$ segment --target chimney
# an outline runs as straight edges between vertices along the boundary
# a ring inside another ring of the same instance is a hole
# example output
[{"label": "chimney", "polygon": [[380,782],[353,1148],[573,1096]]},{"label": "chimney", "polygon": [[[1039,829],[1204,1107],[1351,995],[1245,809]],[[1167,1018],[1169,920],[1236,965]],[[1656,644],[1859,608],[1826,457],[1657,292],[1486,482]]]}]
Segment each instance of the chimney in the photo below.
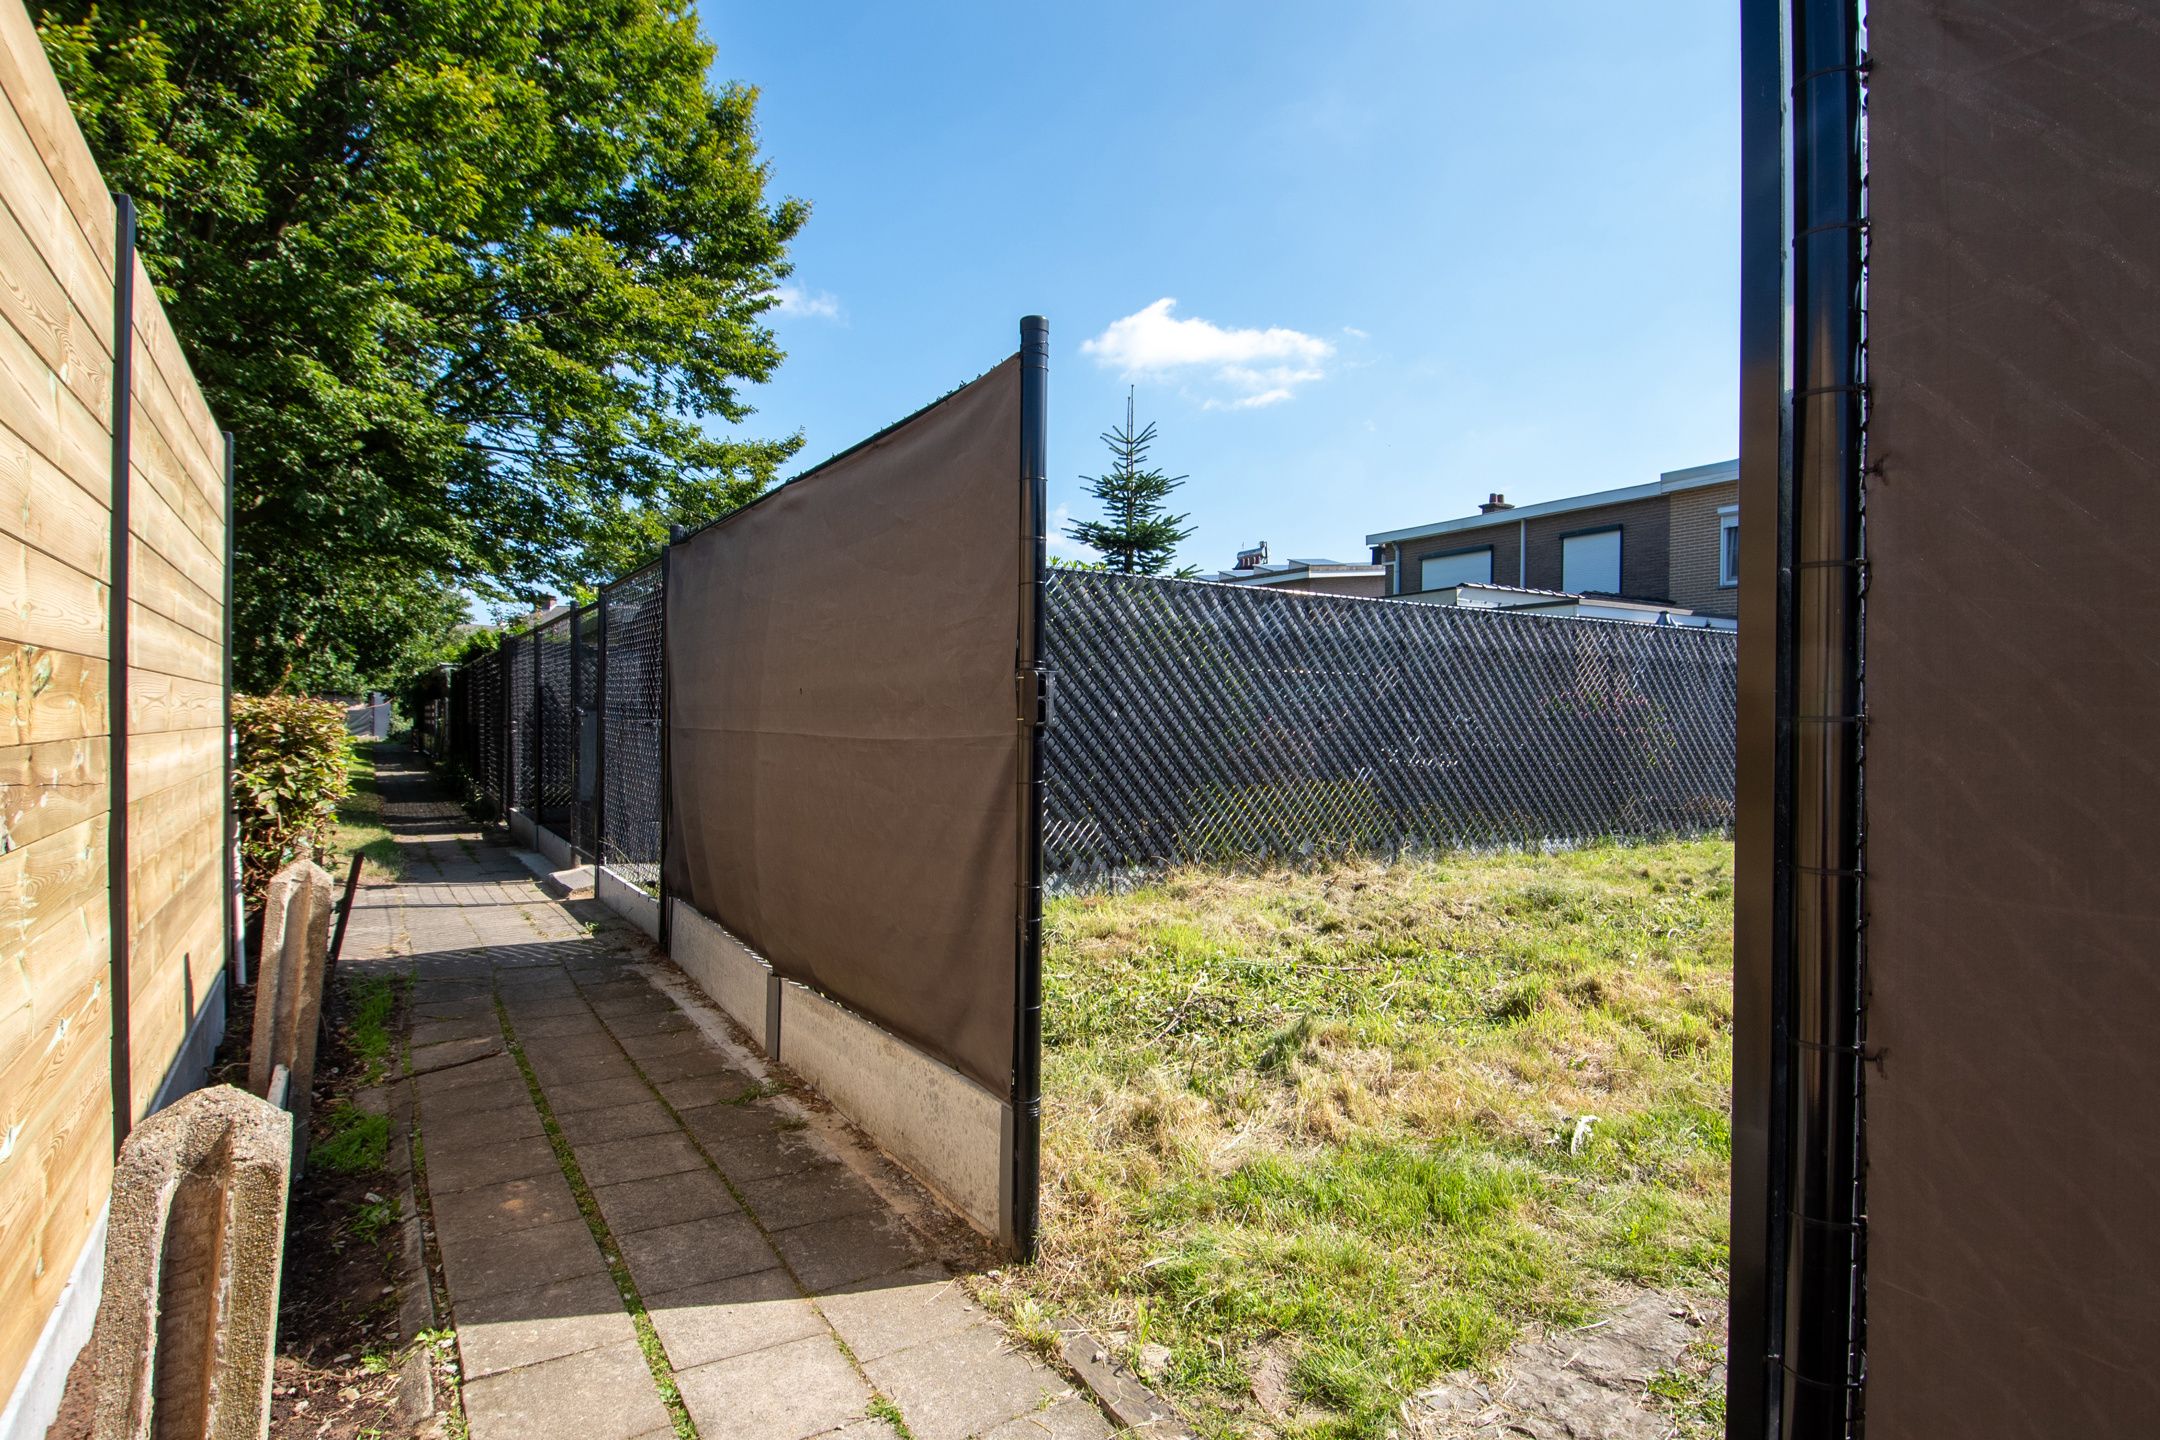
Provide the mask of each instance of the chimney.
[{"label": "chimney", "polygon": [[1516,508],[1499,492],[1492,492],[1489,496],[1488,501],[1481,504],[1479,508],[1482,513],[1490,513]]}]

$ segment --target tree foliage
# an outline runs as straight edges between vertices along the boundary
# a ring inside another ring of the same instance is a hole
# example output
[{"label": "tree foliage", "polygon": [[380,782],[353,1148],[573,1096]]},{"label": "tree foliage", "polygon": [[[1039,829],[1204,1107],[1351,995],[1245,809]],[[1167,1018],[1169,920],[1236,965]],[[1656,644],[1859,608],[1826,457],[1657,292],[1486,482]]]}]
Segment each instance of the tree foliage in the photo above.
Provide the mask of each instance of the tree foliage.
[{"label": "tree foliage", "polygon": [[1170,476],[1148,463],[1148,453],[1158,434],[1155,423],[1136,429],[1133,399],[1129,393],[1126,421],[1099,436],[1113,456],[1112,467],[1099,477],[1085,477],[1087,492],[1102,504],[1102,520],[1071,522],[1066,533],[1102,554],[1104,569],[1127,574],[1158,574],[1167,568],[1179,544],[1194,531],[1184,523],[1190,516],[1167,514],[1167,498],[1188,477]]},{"label": "tree foliage", "polygon": [[746,439],[729,429],[751,414],[740,385],[768,378],[782,356],[762,319],[807,206],[771,198],[756,146],[754,90],[706,83],[714,52],[680,0],[60,0],[38,5],[41,35],[109,183],[138,200],[142,254],[217,415],[237,436],[236,678],[247,688],[361,689],[440,647],[474,596],[495,603],[578,590],[647,558],[674,522],[697,522],[741,503],[769,484],[800,438]]}]

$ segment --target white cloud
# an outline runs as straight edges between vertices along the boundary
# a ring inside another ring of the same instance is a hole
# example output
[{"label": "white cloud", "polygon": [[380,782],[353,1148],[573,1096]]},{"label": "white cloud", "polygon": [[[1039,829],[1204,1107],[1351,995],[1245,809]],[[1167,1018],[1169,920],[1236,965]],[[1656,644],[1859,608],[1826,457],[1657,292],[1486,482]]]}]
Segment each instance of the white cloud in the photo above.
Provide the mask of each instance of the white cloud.
[{"label": "white cloud", "polygon": [[782,284],[774,288],[776,303],[773,308],[778,314],[835,320],[843,319],[843,312],[838,298],[827,292],[820,291],[812,292],[791,284]]},{"label": "white cloud", "polygon": [[1064,558],[1092,563],[1100,559],[1100,552],[1069,536],[1066,531],[1071,518],[1070,505],[1060,503],[1047,518],[1046,549],[1051,553]]},{"label": "white cloud", "polygon": [[1176,317],[1174,298],[1165,297],[1109,325],[1102,334],[1083,343],[1081,352],[1128,378],[1167,376],[1203,378],[1213,383],[1201,403],[1210,409],[1252,409],[1291,400],[1299,386],[1322,379],[1336,348],[1329,341],[1285,327],[1225,328],[1204,319]]}]

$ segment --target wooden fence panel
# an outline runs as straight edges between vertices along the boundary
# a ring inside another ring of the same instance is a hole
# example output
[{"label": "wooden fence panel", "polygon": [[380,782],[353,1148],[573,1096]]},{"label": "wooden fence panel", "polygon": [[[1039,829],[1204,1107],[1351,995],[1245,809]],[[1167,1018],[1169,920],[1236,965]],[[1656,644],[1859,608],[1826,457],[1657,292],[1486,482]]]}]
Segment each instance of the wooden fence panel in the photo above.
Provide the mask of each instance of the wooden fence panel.
[{"label": "wooden fence panel", "polygon": [[[20,0],[0,0],[0,1294],[0,1403],[16,1390],[109,1195],[115,1132],[146,1114],[205,1030],[228,961],[225,690],[226,494],[224,440],[139,259],[119,241],[116,209]],[[115,538],[114,427],[119,405],[129,417],[124,532]],[[134,313],[114,335],[117,265],[134,278]],[[124,930],[114,936],[115,853],[126,860]],[[129,1102],[116,1124],[115,1072],[127,1080]],[[125,556],[126,593],[114,599],[117,557]],[[115,983],[129,1023],[114,1035]],[[131,372],[124,396],[114,393],[121,355]],[[125,779],[125,815],[115,816],[116,781]],[[124,738],[125,775],[114,772]]]}]

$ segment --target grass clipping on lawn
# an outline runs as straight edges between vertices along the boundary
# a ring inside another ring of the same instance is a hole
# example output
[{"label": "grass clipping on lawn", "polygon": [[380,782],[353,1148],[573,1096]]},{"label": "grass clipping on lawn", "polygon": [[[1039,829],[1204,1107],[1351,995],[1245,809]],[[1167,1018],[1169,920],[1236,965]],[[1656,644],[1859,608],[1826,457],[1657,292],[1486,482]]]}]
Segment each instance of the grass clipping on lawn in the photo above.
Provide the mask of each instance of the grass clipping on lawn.
[{"label": "grass clipping on lawn", "polygon": [[1616,1281],[1716,1290],[1725,1285],[1731,1033],[1732,845],[1714,840],[1241,874],[1188,868],[1131,893],[1058,898],[1046,912],[1044,1190],[1040,1262],[987,1280],[984,1294],[1027,1330],[1069,1313],[1134,1354],[1156,1345],[1157,1383],[1208,1432],[1348,1436],[1386,1435],[1404,1398],[1452,1369],[1491,1366],[1528,1323],[1584,1324]]}]

